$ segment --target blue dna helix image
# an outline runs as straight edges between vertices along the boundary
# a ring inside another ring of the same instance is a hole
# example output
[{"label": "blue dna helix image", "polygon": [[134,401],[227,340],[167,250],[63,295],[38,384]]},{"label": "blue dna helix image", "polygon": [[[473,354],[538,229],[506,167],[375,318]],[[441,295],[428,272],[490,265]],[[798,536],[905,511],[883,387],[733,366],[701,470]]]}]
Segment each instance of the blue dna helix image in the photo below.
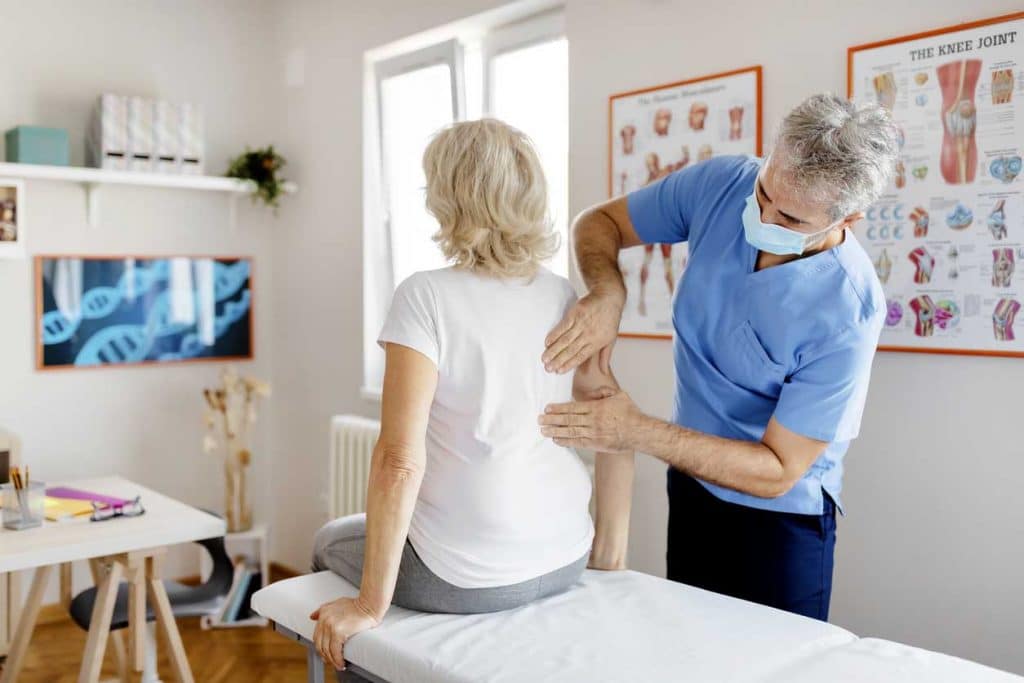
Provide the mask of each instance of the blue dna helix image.
[{"label": "blue dna helix image", "polygon": [[[185,360],[199,357],[248,356],[251,350],[248,325],[235,325],[243,320],[252,308],[249,260],[213,260],[212,265],[212,287],[198,288],[198,259],[189,259],[186,291],[173,280],[170,259],[158,259],[129,263],[123,259],[84,259],[82,265],[82,292],[77,314],[69,318],[56,306],[54,292],[61,285],[50,278],[44,284],[44,312],[40,321],[40,336],[44,350],[44,365],[91,365]],[[183,307],[192,314],[182,316],[180,311]],[[175,317],[175,303],[179,311]]]}]

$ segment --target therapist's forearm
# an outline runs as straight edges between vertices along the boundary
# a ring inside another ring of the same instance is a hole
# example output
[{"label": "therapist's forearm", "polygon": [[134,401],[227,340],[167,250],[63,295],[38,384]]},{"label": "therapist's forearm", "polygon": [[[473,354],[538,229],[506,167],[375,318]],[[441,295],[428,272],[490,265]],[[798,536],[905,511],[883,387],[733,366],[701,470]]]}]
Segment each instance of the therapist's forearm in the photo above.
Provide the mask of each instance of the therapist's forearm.
[{"label": "therapist's forearm", "polygon": [[378,444],[372,457],[368,488],[366,542],[359,602],[377,621],[382,620],[391,602],[410,522],[424,471],[425,455],[424,449]]},{"label": "therapist's forearm", "polygon": [[575,251],[579,270],[588,291],[596,295],[609,297],[624,305],[626,297],[626,290],[622,274],[618,265],[618,255],[623,243],[618,227],[610,216],[600,209],[591,209],[580,214],[574,222],[573,229]]},{"label": "therapist's forearm", "polygon": [[597,453],[595,457],[595,534],[591,556],[591,566],[602,569],[618,569],[625,568],[635,464],[634,454]]},{"label": "therapist's forearm", "polygon": [[784,494],[796,483],[793,475],[774,452],[764,443],[724,438],[689,429],[642,414],[632,435],[632,445],[635,449],[652,455],[683,472],[713,484],[758,497],[774,498]]}]

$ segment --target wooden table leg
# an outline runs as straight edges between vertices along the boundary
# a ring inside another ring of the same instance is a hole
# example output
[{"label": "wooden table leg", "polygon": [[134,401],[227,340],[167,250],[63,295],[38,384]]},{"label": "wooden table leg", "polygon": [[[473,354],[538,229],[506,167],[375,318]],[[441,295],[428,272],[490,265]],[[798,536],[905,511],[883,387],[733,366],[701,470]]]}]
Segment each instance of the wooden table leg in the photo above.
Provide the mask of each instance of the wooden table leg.
[{"label": "wooden table leg", "polygon": [[146,570],[147,586],[150,600],[156,615],[157,626],[168,646],[168,653],[175,675],[181,683],[195,683],[192,674],[164,585],[161,579],[161,569],[163,558],[163,552],[159,551],[146,558]]},{"label": "wooden table leg", "polygon": [[23,607],[14,636],[0,679],[0,683],[13,683],[18,680],[18,676],[23,665],[23,659],[29,643],[42,602],[44,592],[53,567],[49,566],[36,568],[27,600]]},{"label": "wooden table leg", "polygon": [[108,637],[118,589],[123,571],[120,562],[111,562],[107,571],[99,585],[90,621],[90,626],[79,676],[78,683],[96,683],[99,678]]},{"label": "wooden table leg", "polygon": [[59,576],[60,592],[60,603],[65,610],[69,609],[73,597],[72,574],[72,564],[68,562],[60,564]]},{"label": "wooden table leg", "polygon": [[128,651],[132,670],[136,672],[142,671],[145,664],[146,630],[146,590],[145,557],[132,552],[127,558],[128,568],[129,593],[128,610]]},{"label": "wooden table leg", "polygon": [[[118,671],[118,677],[121,683],[130,683],[128,660],[123,635],[120,631],[114,631],[110,633],[110,644],[115,656],[115,660]],[[88,561],[93,581],[98,590],[106,573],[101,558],[92,558]]]}]

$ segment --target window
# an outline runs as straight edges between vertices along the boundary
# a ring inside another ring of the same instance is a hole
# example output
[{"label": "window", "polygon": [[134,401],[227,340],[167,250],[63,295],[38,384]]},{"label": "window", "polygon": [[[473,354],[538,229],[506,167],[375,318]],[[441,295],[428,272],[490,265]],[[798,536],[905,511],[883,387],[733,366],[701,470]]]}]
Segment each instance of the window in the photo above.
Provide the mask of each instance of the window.
[{"label": "window", "polygon": [[437,224],[424,208],[422,154],[433,132],[454,121],[492,115],[524,131],[534,142],[545,171],[549,192],[549,205],[555,230],[561,234],[561,247],[547,267],[565,276],[568,272],[568,48],[560,13],[548,13],[495,28],[467,30],[456,38],[367,63],[364,172],[365,189],[364,276],[364,394],[378,395],[383,373],[383,354],[375,343],[395,286],[414,272],[444,266],[444,258],[431,238]]}]

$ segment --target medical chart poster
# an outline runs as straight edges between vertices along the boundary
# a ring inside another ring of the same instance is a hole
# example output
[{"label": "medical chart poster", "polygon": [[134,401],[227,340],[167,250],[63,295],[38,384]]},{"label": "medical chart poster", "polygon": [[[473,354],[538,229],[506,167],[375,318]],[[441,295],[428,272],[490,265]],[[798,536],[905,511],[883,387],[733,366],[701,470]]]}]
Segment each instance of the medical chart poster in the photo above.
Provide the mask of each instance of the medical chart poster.
[{"label": "medical chart poster", "polygon": [[[749,68],[612,95],[609,100],[609,196],[625,195],[689,165],[720,155],[759,155],[761,151],[761,66]],[[672,336],[672,300],[687,265],[688,247],[684,243],[647,245],[620,252],[619,263],[627,287],[627,299],[620,326],[620,337],[668,338]]]},{"label": "medical chart poster", "polygon": [[1013,15],[852,48],[848,52],[848,86],[850,98],[858,102],[876,101],[891,110],[899,127],[900,157],[892,184],[857,227],[857,235],[869,253],[886,293],[887,315],[879,346],[885,350],[1015,356],[1024,356],[1024,210],[1024,175],[1020,172],[1024,147],[1024,12]]}]

